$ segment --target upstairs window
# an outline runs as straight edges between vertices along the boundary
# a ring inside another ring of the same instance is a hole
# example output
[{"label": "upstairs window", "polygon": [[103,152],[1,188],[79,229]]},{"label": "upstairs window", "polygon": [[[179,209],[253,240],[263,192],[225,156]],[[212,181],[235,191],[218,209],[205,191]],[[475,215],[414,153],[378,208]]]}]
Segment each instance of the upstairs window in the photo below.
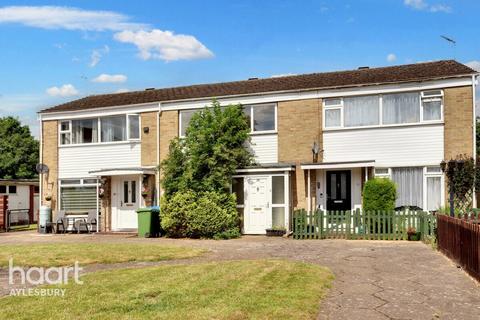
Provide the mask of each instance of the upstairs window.
[{"label": "upstairs window", "polygon": [[252,128],[252,132],[255,133],[269,131],[276,131],[276,108],[275,104],[266,104],[264,105],[253,105],[245,106],[244,111],[250,121],[250,127]]},{"label": "upstairs window", "polygon": [[443,94],[441,90],[435,90],[431,91],[426,91],[422,92],[422,111],[423,121],[434,121],[442,119],[443,99]]},{"label": "upstairs window", "polygon": [[135,114],[122,115],[118,115],[96,118],[61,121],[59,126],[60,142],[61,145],[76,144],[84,144],[104,142],[118,142],[130,140],[140,140],[140,116]]},{"label": "upstairs window", "polygon": [[71,121],[61,121],[60,126],[60,144],[64,145],[66,144],[70,144],[71,142]]},{"label": "upstairs window", "polygon": [[379,125],[379,113],[380,107],[379,100],[378,96],[361,96],[357,97],[351,97],[345,98],[343,102],[344,106],[344,127],[353,127],[375,125]]},{"label": "upstairs window", "polygon": [[[260,104],[258,105],[248,105],[244,106],[244,112],[248,120],[247,120],[251,129],[251,133],[270,133],[276,131],[276,104]],[[179,113],[179,133],[180,137],[184,137],[192,117],[194,113],[198,112],[198,110],[181,110]]]},{"label": "upstairs window", "polygon": [[415,92],[413,93],[409,93],[387,94],[382,96],[383,114],[383,124],[398,124],[413,123],[420,122],[420,98],[419,93]]},{"label": "upstairs window", "polygon": [[93,119],[71,120],[72,130],[72,143],[74,144],[91,143],[98,142],[98,118]]},{"label": "upstairs window", "polygon": [[377,95],[357,96],[341,98],[331,98],[323,100],[324,114],[324,128],[329,129],[349,128],[373,126],[424,123],[428,123],[434,121],[441,121],[443,118],[443,90],[431,90],[420,92],[407,92]]},{"label": "upstairs window", "polygon": [[101,118],[100,121],[102,129],[102,142],[107,142],[122,141],[127,140],[127,129],[126,131],[127,123],[127,119],[122,115],[120,116],[114,116]]}]

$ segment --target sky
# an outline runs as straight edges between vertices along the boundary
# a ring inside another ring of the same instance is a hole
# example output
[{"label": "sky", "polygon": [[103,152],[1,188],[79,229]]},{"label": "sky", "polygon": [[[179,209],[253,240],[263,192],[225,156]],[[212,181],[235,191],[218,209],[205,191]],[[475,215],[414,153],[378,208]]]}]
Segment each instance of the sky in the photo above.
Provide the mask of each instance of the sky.
[{"label": "sky", "polygon": [[[89,95],[214,82],[241,80],[253,77],[266,77],[338,70],[355,69],[361,66],[384,66],[445,59],[454,59],[480,70],[480,41],[478,40],[480,1],[416,0],[286,1],[282,0],[230,1],[211,0],[193,1],[139,1],[116,0],[88,1],[0,1],[0,116],[13,115],[30,126],[34,135],[39,136],[37,112],[44,108]],[[443,39],[441,34],[457,41],[454,45]]]}]

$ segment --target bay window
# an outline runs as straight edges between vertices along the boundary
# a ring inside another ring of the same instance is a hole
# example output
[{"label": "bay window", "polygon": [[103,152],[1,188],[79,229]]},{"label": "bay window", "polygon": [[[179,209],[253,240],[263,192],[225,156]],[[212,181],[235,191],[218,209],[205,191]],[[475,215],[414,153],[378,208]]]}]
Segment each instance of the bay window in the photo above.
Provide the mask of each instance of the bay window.
[{"label": "bay window", "polygon": [[84,119],[61,121],[59,127],[59,137],[61,145],[97,143],[102,142],[117,142],[140,139],[140,116],[137,114],[120,115],[108,116],[97,118]]}]

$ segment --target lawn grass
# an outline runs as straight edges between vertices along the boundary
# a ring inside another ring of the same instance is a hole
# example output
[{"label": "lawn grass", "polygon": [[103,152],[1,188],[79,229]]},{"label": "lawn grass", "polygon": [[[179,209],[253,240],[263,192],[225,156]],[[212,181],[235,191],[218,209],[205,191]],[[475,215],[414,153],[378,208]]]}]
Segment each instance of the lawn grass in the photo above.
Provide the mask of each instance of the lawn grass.
[{"label": "lawn grass", "polygon": [[106,264],[113,263],[141,261],[154,261],[189,258],[202,254],[205,250],[184,247],[166,246],[157,244],[143,243],[124,243],[120,244],[114,243],[95,243],[62,243],[40,244],[0,245],[0,266],[8,266],[9,259],[13,257],[13,262],[15,266],[36,266],[41,267],[64,266],[73,265],[77,260],[81,266],[87,264],[102,263]]},{"label": "lawn grass", "polygon": [[102,320],[115,319],[272,319],[315,319],[319,309],[319,302],[324,296],[333,279],[332,273],[327,269],[319,266],[297,262],[273,260],[255,260],[211,263],[207,264],[151,267],[142,269],[127,269],[89,274],[82,277],[83,285],[71,283],[57,288],[66,288],[65,297],[8,297],[0,299],[0,309],[5,319],[94,319]]}]

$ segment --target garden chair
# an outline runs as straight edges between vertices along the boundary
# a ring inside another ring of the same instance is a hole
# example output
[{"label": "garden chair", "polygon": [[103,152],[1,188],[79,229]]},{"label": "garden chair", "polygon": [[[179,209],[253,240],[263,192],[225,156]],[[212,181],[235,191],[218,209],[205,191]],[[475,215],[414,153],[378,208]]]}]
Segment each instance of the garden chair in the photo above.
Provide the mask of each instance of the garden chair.
[{"label": "garden chair", "polygon": [[55,221],[49,222],[46,223],[46,229],[51,228],[55,234],[60,233],[60,232],[65,233],[67,229],[67,224],[65,214],[66,214],[65,210],[60,210],[57,212],[57,216]]},{"label": "garden chair", "polygon": [[76,221],[76,230],[79,234],[81,232],[82,226],[85,228],[88,233],[92,233],[93,227],[97,225],[97,214],[96,210],[89,210],[87,214],[87,218]]}]

